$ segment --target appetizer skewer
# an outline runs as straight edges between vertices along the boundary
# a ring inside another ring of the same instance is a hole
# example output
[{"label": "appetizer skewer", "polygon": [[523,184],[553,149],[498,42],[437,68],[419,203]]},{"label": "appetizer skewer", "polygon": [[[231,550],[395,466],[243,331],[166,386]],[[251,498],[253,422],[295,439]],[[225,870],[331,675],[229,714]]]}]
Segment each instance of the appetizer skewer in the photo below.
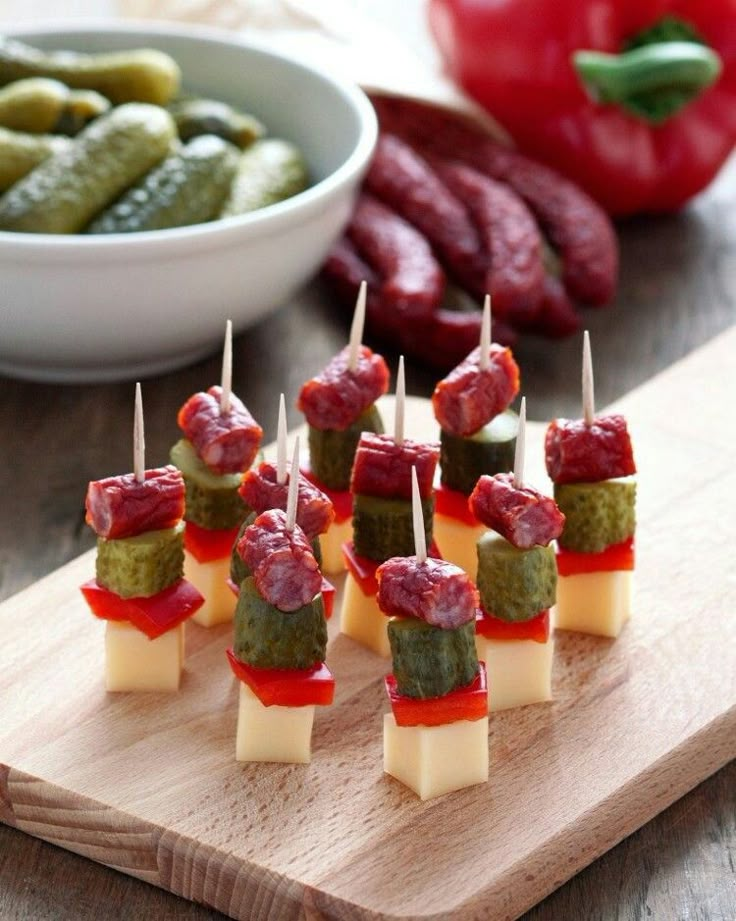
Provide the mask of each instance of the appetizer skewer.
[{"label": "appetizer skewer", "polygon": [[97,535],[96,577],[83,585],[81,590],[93,613],[106,621],[106,686],[108,691],[172,691],[178,689],[184,660],[184,623],[205,602],[198,590],[183,578],[183,522],[185,488],[181,473],[173,465],[145,471],[143,418],[140,385],[137,383],[134,420],[134,473],[90,482],[86,498],[86,520]]},{"label": "appetizer skewer", "polygon": [[478,660],[474,643],[474,625],[479,595],[468,575],[452,563],[427,557],[422,508],[415,467],[412,471],[413,519],[416,548],[415,556],[390,558],[377,569],[378,605],[390,618],[388,628],[394,672],[385,679],[392,712],[384,716],[384,770],[411,788],[423,801],[489,779],[487,695],[484,664]]},{"label": "appetizer skewer", "polygon": [[[325,664],[327,633],[321,590],[322,577],[307,536],[296,522],[299,476],[290,476],[287,510],[272,509],[261,514],[246,529],[238,542],[238,550],[252,574],[242,581],[235,614],[233,647],[226,652],[232,669],[241,683],[235,757],[239,761],[272,761],[304,764],[311,760],[311,736],[315,706],[330,705],[334,694],[334,679]],[[297,438],[291,469],[297,472],[299,443]]]},{"label": "appetizer skewer", "polygon": [[376,568],[392,556],[410,556],[414,549],[412,506],[412,467],[416,467],[427,545],[432,547],[432,556],[439,556],[432,542],[432,525],[434,502],[432,486],[440,445],[404,439],[404,375],[402,358],[398,365],[394,436],[363,432],[360,438],[353,468],[351,484],[353,495],[353,540],[343,545],[348,571],[345,583],[341,620],[341,631],[380,655],[388,657],[390,651],[385,618],[377,605]]},{"label": "appetizer skewer", "polygon": [[550,609],[555,601],[557,574],[554,551],[549,543],[561,534],[564,520],[554,501],[523,482],[526,414],[526,403],[522,400],[513,474],[503,473],[480,478],[468,502],[474,515],[490,529],[478,542],[478,586],[482,606],[476,621],[476,642],[479,658],[486,662],[490,690],[489,709],[493,711],[551,700],[551,677],[554,645],[550,630]]},{"label": "appetizer skewer", "polygon": [[331,500],[335,509],[335,520],[321,541],[323,570],[328,573],[341,572],[345,567],[341,546],[352,537],[352,498],[350,492],[351,471],[361,432],[383,433],[384,427],[375,401],[388,390],[389,373],[384,359],[361,344],[364,323],[367,288],[364,281],[360,287],[351,329],[349,345],[334,357],[320,373],[302,386],[297,405],[307,418],[310,461],[306,474]]},{"label": "appetizer skewer", "polygon": [[633,479],[636,470],[630,438],[624,417],[617,414],[595,416],[592,362],[589,337],[586,330],[583,347],[583,420],[556,419],[548,427],[545,442],[545,458],[548,473],[554,484],[555,499],[566,517],[564,529],[558,541],[557,564],[559,576],[555,625],[559,628],[616,638],[630,615],[632,574],[634,567],[634,545],[636,485]]},{"label": "appetizer skewer", "polygon": [[204,595],[205,603],[194,619],[199,625],[207,627],[232,620],[236,600],[227,585],[231,550],[241,524],[248,512],[238,492],[243,473],[253,463],[259,448],[263,432],[244,405],[231,390],[232,346],[232,326],[228,320],[223,357],[222,385],[210,387],[208,391],[195,393],[179,410],[177,421],[185,436],[171,448],[171,462],[182,471],[186,488],[185,575]]},{"label": "appetizer skewer", "polygon": [[519,369],[509,349],[490,342],[491,316],[490,297],[486,296],[481,327],[480,346],[472,352],[445,378],[438,383],[432,397],[435,416],[441,427],[440,442],[440,487],[436,490],[435,535],[443,557],[457,564],[475,578],[476,570],[476,543],[485,531],[469,509],[467,500],[480,476],[509,470],[513,463],[518,421],[517,414],[508,407],[519,390]]}]

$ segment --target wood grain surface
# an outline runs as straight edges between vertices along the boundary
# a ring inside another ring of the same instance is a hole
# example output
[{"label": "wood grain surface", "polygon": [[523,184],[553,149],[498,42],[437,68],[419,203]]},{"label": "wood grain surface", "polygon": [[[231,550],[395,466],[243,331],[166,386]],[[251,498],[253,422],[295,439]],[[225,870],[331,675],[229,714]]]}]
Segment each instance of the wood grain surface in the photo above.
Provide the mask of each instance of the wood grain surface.
[{"label": "wood grain surface", "polygon": [[[634,618],[617,643],[573,634],[557,634],[553,703],[495,715],[490,728],[491,782],[424,804],[381,772],[380,720],[385,704],[381,678],[385,664],[334,631],[327,655],[338,685],[335,705],[317,718],[311,766],[236,765],[232,757],[237,692],[222,656],[230,630],[189,630],[187,678],[179,695],[105,695],[101,675],[101,624],[91,621],[76,588],[94,566],[89,552],[0,607],[0,685],[4,717],[0,732],[0,791],[6,823],[238,918],[514,918],[736,755],[736,623],[727,617],[734,600],[731,570],[736,523],[721,513],[720,503],[736,486],[734,438],[718,422],[718,406],[692,406],[690,394],[711,392],[736,345],[735,329],[620,401],[632,428],[640,473],[637,588]],[[414,432],[434,432],[429,405],[415,400],[409,412]],[[540,469],[542,425],[530,430],[529,455]],[[687,429],[668,408],[671,401],[689,417]],[[725,385],[724,400],[736,398],[736,384]]]}]

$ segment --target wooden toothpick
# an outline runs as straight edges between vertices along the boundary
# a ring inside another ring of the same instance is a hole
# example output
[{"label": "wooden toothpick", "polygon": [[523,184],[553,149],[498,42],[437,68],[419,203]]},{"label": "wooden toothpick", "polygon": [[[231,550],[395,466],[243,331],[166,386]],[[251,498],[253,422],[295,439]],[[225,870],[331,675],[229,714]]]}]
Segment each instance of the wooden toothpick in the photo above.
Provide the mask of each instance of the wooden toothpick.
[{"label": "wooden toothpick", "polygon": [[277,468],[276,472],[277,482],[280,486],[286,483],[287,477],[286,462],[287,464],[287,430],[286,419],[285,398],[283,392],[280,396],[277,432]]},{"label": "wooden toothpick", "polygon": [[484,302],[482,317],[480,339],[480,350],[479,367],[481,371],[486,371],[490,365],[491,326],[491,300],[490,295],[486,294]]},{"label": "wooden toothpick", "polygon": [[397,445],[402,445],[404,441],[405,398],[405,383],[404,358],[402,354],[399,359],[396,388],[395,403],[395,411],[394,440]]},{"label": "wooden toothpick", "polygon": [[585,329],[583,341],[582,384],[583,411],[584,423],[588,426],[592,425],[595,413],[594,398],[594,384],[591,349],[589,333]]},{"label": "wooden toothpick", "polygon": [[221,414],[229,412],[230,408],[232,388],[232,321],[228,319],[226,322],[226,329],[223,353],[220,408]]},{"label": "wooden toothpick", "polygon": [[526,399],[522,396],[519,415],[519,423],[515,451],[514,469],[513,473],[514,479],[514,487],[518,489],[523,486],[525,455],[525,437],[526,415]]},{"label": "wooden toothpick", "polygon": [[134,475],[136,482],[141,483],[145,480],[145,440],[141,385],[137,382],[135,388],[134,422],[133,433]]},{"label": "wooden toothpick", "polygon": [[296,523],[298,494],[299,474],[299,437],[297,436],[295,440],[291,469],[289,475],[289,486],[287,499],[286,522],[286,530],[292,532]]},{"label": "wooden toothpick", "polygon": [[357,369],[364,328],[367,292],[367,285],[365,281],[361,281],[350,332],[348,366],[348,370],[353,372]]},{"label": "wooden toothpick", "polygon": [[412,500],[413,532],[415,548],[415,552],[418,563],[424,563],[427,558],[426,537],[423,518],[421,500],[418,484],[418,480],[415,465],[412,468]]}]

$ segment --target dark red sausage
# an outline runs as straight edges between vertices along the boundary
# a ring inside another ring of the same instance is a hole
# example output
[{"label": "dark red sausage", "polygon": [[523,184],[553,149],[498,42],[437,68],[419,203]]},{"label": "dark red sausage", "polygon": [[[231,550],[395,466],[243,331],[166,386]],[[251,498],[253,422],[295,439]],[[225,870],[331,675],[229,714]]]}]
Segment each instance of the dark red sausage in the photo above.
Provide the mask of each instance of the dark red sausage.
[{"label": "dark red sausage", "polygon": [[547,274],[544,280],[544,286],[542,302],[539,310],[527,326],[520,323],[519,328],[523,330],[527,330],[551,338],[560,338],[571,335],[579,329],[582,323],[580,315],[571,301],[564,287],[559,279],[553,275]]},{"label": "dark red sausage", "polygon": [[575,420],[559,419],[552,421],[547,430],[545,440],[545,459],[548,474],[554,483],[593,482],[632,475],[636,470],[631,442],[625,418],[617,413],[596,417],[589,427],[583,419]]},{"label": "dark red sausage", "polygon": [[561,534],[565,519],[553,499],[528,486],[515,487],[513,474],[501,473],[493,476],[485,475],[480,477],[469,499],[469,507],[476,518],[488,527],[494,530],[519,549],[529,549],[535,546],[545,546]]},{"label": "dark red sausage", "polygon": [[481,296],[485,293],[485,280],[489,262],[487,251],[482,247],[480,237],[465,207],[438,176],[430,164],[407,144],[394,135],[383,133],[379,138],[374,156],[365,181],[365,188],[408,221],[425,236],[447,271],[463,286]]},{"label": "dark red sausage", "polygon": [[200,458],[213,472],[220,474],[241,472],[247,470],[254,460],[261,442],[263,431],[237,396],[231,394],[229,411],[222,413],[220,409],[221,386],[213,386],[206,392],[197,392],[185,402],[179,411],[177,421],[185,436],[193,445]]},{"label": "dark red sausage", "polygon": [[415,557],[394,557],[382,564],[375,573],[378,583],[377,601],[380,608],[386,615],[404,617],[417,617],[434,626],[445,629],[452,629],[474,620],[480,602],[478,592],[467,574],[457,566],[446,561],[430,558],[420,564]]},{"label": "dark red sausage", "polygon": [[364,432],[361,436],[356,452],[351,481],[351,492],[368,496],[412,500],[411,469],[416,467],[420,495],[423,499],[431,496],[434,475],[439,456],[439,443],[421,443],[406,439],[401,445],[397,445],[392,436]]},{"label": "dark red sausage", "polygon": [[[264,462],[246,472],[238,492],[248,506],[259,515],[270,509],[286,509],[289,484],[288,478],[284,484],[278,484],[276,465],[269,462]],[[336,517],[332,502],[321,490],[299,472],[299,479],[296,521],[310,540],[325,532]],[[287,463],[289,473],[291,465]]]},{"label": "dark red sausage", "polygon": [[315,429],[344,431],[381,396],[387,392],[389,381],[389,371],[383,357],[365,346],[361,346],[356,369],[352,371],[348,368],[349,346],[345,348],[335,356],[317,376],[307,381],[301,388],[297,404],[298,408],[304,413],[309,424]]},{"label": "dark red sausage", "polygon": [[479,368],[480,346],[476,347],[447,377],[437,383],[432,396],[434,414],[442,429],[449,434],[463,437],[472,435],[507,408],[519,390],[519,369],[509,348],[492,343],[490,349],[490,363],[486,371]]},{"label": "dark red sausage", "polygon": [[237,545],[238,552],[253,573],[256,587],[263,598],[283,612],[294,611],[307,604],[321,591],[322,577],[309,540],[304,532],[298,525],[290,532],[286,529],[286,513],[279,509],[272,509],[261,514],[245,531]]},{"label": "dark red sausage", "polygon": [[90,482],[86,496],[86,521],[100,538],[113,539],[129,537],[145,532],[173,527],[180,521],[184,513],[185,491],[183,476],[175,466],[169,465],[161,468],[146,470],[144,481],[138,484],[133,473]]}]

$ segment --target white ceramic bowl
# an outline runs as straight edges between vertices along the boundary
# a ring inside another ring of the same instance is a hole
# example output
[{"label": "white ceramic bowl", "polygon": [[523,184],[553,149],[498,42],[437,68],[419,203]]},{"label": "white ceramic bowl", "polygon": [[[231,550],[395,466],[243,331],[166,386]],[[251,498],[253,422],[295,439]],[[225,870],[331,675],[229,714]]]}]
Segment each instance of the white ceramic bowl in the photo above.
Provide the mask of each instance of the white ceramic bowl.
[{"label": "white ceramic bowl", "polygon": [[315,183],[308,189],[290,199],[246,215],[195,226],[152,232],[94,237],[0,232],[0,373],[47,381],[94,381],[124,379],[162,372],[194,361],[218,348],[228,317],[237,332],[284,303],[316,271],[348,219],[357,189],[373,151],[377,129],[372,107],[361,91],[310,67],[243,42],[220,30],[194,30],[168,26],[109,26],[24,30],[15,36],[39,47],[92,51],[152,46],[172,55],[182,67],[184,88],[237,105],[261,118],[271,135],[285,137],[302,148]]}]

